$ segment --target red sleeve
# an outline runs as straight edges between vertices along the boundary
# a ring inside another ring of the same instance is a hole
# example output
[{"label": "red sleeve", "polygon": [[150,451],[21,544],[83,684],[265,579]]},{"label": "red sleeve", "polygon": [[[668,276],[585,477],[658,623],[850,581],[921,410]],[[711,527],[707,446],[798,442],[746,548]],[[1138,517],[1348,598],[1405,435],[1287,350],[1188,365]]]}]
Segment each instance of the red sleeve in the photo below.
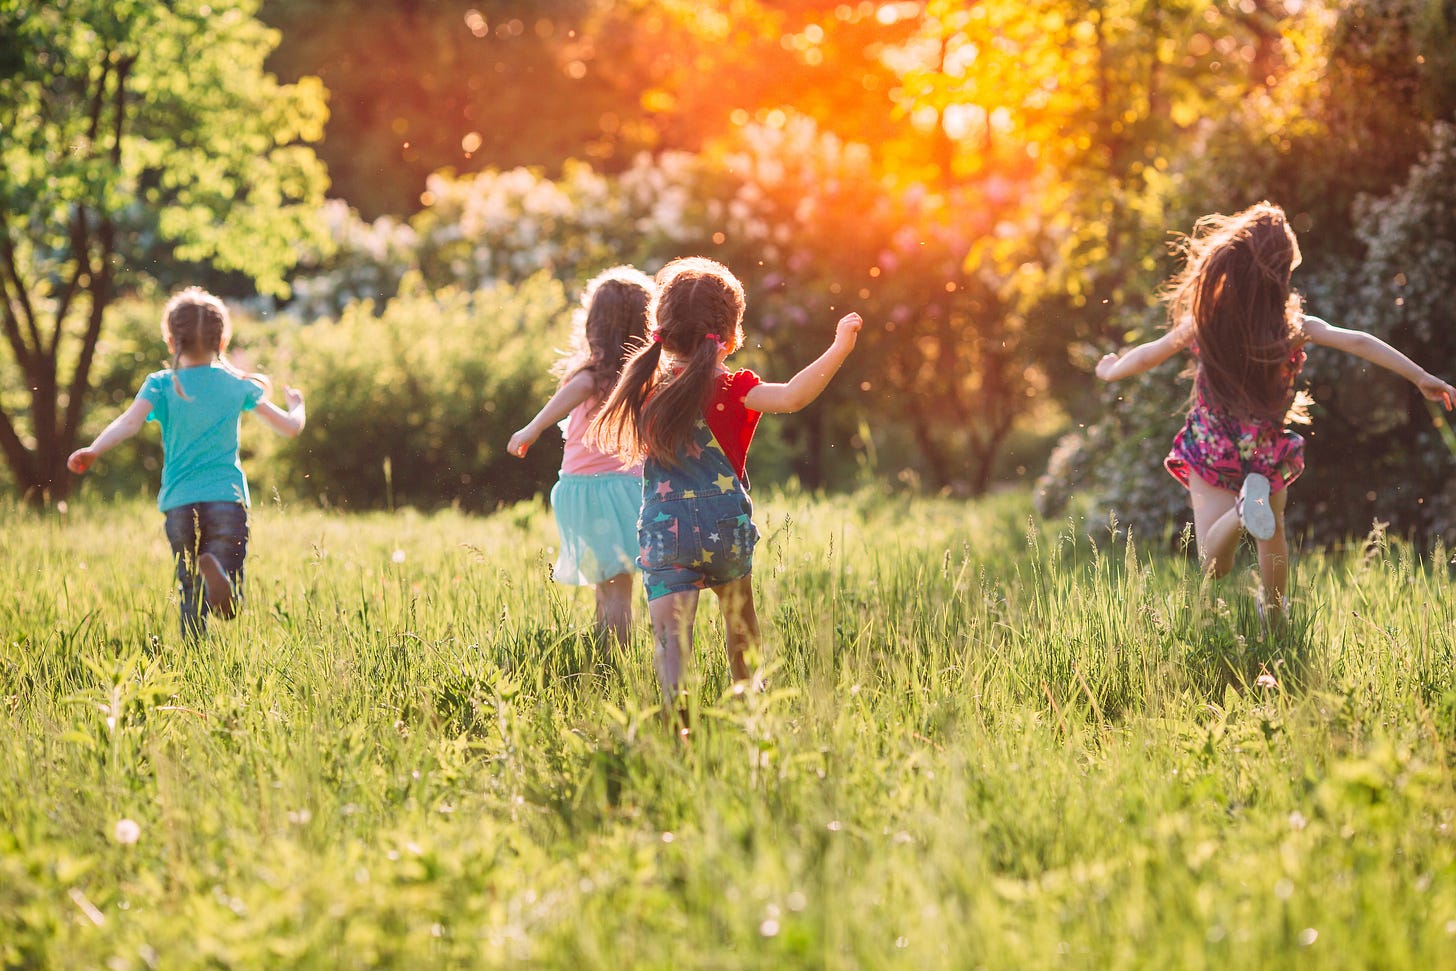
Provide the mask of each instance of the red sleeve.
[{"label": "red sleeve", "polygon": [[743,399],[750,390],[761,383],[761,378],[750,370],[744,369],[721,376],[706,409],[705,419],[715,438],[729,460],[741,481],[747,486],[746,454],[762,413],[746,408]]}]

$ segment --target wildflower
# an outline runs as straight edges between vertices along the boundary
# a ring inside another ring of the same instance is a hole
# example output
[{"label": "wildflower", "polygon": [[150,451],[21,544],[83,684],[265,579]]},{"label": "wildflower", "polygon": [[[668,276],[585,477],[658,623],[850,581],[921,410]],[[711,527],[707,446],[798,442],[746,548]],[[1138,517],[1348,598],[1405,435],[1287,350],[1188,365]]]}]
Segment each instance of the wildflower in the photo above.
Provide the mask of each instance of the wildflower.
[{"label": "wildflower", "polygon": [[135,820],[128,818],[124,818],[117,821],[114,828],[114,838],[118,843],[129,845],[137,843],[141,832],[139,824]]}]

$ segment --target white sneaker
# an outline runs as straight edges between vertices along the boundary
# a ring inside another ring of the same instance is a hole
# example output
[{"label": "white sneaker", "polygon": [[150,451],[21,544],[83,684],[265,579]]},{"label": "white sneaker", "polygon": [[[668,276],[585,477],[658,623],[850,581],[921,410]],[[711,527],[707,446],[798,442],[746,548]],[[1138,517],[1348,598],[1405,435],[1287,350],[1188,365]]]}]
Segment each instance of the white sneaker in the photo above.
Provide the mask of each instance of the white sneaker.
[{"label": "white sneaker", "polygon": [[1244,529],[1257,540],[1267,540],[1273,537],[1276,527],[1276,522],[1270,499],[1270,482],[1263,474],[1251,473],[1244,479],[1236,505],[1237,512]]}]

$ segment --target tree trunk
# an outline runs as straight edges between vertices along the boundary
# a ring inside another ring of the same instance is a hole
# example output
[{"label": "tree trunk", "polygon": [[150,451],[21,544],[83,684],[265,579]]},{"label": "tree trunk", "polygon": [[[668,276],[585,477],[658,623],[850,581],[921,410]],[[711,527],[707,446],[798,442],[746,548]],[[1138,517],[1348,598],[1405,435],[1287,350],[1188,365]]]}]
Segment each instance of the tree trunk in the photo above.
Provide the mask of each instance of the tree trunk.
[{"label": "tree trunk", "polygon": [[823,479],[823,432],[822,409],[815,409],[811,414],[803,416],[806,420],[802,425],[804,439],[803,448],[795,465],[802,484],[809,489],[817,489],[821,487]]}]

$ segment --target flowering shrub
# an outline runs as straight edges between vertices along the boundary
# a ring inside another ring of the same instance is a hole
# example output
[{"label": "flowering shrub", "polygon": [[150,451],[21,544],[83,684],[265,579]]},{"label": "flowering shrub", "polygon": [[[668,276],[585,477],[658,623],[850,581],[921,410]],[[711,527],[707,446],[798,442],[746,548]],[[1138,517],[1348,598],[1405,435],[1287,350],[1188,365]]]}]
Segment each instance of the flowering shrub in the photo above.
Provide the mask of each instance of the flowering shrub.
[{"label": "flowering shrub", "polygon": [[[579,162],[568,163],[556,180],[528,168],[429,179],[426,208],[406,225],[383,219],[367,225],[345,210],[331,211],[334,255],[316,259],[297,282],[294,312],[305,318],[337,315],[362,298],[378,310],[410,271],[428,287],[473,291],[548,273],[571,290],[606,265],[629,262],[651,272],[676,255],[703,254],[719,259],[743,278],[749,294],[749,347],[740,362],[784,379],[824,349],[838,317],[853,308],[870,320],[863,346],[820,404],[783,429],[797,474],[812,486],[839,479],[862,468],[863,428],[882,441],[901,444],[878,453],[939,487],[958,480],[974,492],[984,488],[998,451],[1016,420],[1037,402],[1038,372],[1021,347],[1022,317],[1007,303],[1008,280],[985,261],[969,271],[966,264],[978,236],[956,213],[982,210],[970,189],[960,197],[915,189],[897,194],[879,181],[868,148],[822,132],[808,118],[792,118],[783,126],[746,126],[733,141],[704,154],[640,155],[625,172],[606,176]],[[863,420],[870,401],[877,416],[872,429]]]}]

